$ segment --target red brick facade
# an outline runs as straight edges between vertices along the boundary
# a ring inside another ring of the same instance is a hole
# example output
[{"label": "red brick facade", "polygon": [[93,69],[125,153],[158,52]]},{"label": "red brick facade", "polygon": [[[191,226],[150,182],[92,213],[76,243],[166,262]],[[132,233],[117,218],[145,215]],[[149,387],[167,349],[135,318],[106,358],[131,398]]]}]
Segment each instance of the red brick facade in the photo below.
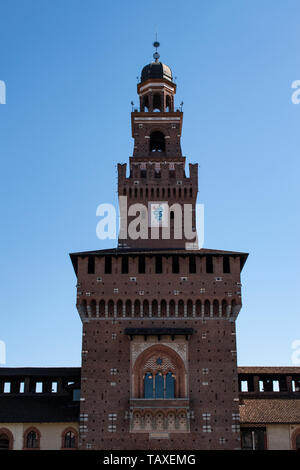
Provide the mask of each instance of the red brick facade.
[{"label": "red brick facade", "polygon": [[[236,354],[235,321],[241,307],[241,292],[240,273],[247,257],[244,253],[202,249],[192,250],[187,239],[174,239],[172,229],[172,217],[169,217],[171,239],[151,239],[119,240],[118,248],[91,252],[73,253],[71,257],[78,278],[77,307],[83,323],[81,396],[80,449],[240,449],[239,414],[239,397]],[[134,140],[134,151],[130,161],[130,175],[126,177],[126,165],[118,165],[118,195],[127,197],[128,208],[131,204],[141,203],[148,207],[150,201],[184,204],[191,204],[195,228],[195,207],[198,189],[197,165],[190,165],[190,177],[185,176],[185,159],[182,155],[180,141],[183,116],[181,110],[174,111],[174,96],[176,89],[170,74],[159,77],[150,68],[162,65],[158,61],[147,68],[147,78],[138,85],[140,109],[132,112],[132,133]],[[126,229],[134,216],[122,222]]]}]

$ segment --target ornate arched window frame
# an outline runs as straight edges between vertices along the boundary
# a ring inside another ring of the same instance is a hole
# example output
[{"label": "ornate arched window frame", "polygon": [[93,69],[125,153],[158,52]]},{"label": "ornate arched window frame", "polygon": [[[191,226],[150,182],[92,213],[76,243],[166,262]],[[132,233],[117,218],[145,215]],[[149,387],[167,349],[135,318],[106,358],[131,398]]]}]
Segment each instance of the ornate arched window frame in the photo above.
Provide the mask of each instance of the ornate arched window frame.
[{"label": "ornate arched window frame", "polygon": [[8,439],[9,443],[8,451],[13,449],[13,442],[14,440],[12,432],[7,428],[3,428],[5,427],[1,428],[0,429],[0,436],[2,435],[6,435]]}]

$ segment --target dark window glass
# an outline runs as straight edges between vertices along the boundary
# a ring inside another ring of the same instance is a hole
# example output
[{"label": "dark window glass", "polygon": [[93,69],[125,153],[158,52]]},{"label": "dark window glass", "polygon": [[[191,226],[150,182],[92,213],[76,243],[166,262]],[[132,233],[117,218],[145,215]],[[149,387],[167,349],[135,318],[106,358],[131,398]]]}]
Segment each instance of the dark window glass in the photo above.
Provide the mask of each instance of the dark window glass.
[{"label": "dark window glass", "polygon": [[189,272],[192,273],[196,273],[196,259],[194,255],[191,255],[189,258]]},{"label": "dark window glass", "polygon": [[140,255],[138,259],[138,272],[141,273],[145,273],[145,257],[144,255]]},{"label": "dark window glass", "polygon": [[26,441],[26,447],[29,448],[37,448],[38,446],[38,442],[37,435],[35,431],[32,431],[28,433]]},{"label": "dark window glass", "polygon": [[76,441],[75,438],[75,434],[71,431],[70,431],[66,433],[64,439],[64,448],[75,448]]},{"label": "dark window glass", "polygon": [[245,450],[264,450],[265,448],[265,430],[264,428],[261,428],[257,429],[243,429],[241,430],[242,436],[242,449]]},{"label": "dark window glass", "polygon": [[1,434],[0,437],[0,450],[8,450],[9,448],[9,437],[5,434]]},{"label": "dark window glass", "polygon": [[155,379],[155,398],[158,399],[163,399],[164,397],[164,380],[163,376],[161,372],[160,372],[156,374]]},{"label": "dark window glass", "polygon": [[144,398],[152,398],[153,400],[153,375],[150,373],[146,373],[144,380]]},{"label": "dark window glass", "polygon": [[94,274],[95,270],[95,257],[91,255],[92,256],[88,256],[88,274]]},{"label": "dark window glass", "polygon": [[172,373],[170,372],[168,372],[166,376],[166,398],[174,398],[175,386],[175,379]]},{"label": "dark window glass", "polygon": [[226,273],[230,273],[230,261],[228,256],[224,256],[223,259],[223,272]]},{"label": "dark window glass", "polygon": [[179,273],[179,260],[178,256],[174,255],[172,258],[172,272],[175,273]]},{"label": "dark window glass", "polygon": [[105,259],[105,274],[111,274],[112,268],[112,260],[111,256],[106,256]]},{"label": "dark window glass", "polygon": [[155,261],[155,265],[156,273],[162,273],[162,256],[158,255],[157,257],[156,255]]},{"label": "dark window glass", "polygon": [[122,259],[122,274],[128,274],[128,256],[123,256]]},{"label": "dark window glass", "polygon": [[207,257],[206,255],[206,272],[209,273],[213,273],[213,260],[212,256],[208,255]]}]

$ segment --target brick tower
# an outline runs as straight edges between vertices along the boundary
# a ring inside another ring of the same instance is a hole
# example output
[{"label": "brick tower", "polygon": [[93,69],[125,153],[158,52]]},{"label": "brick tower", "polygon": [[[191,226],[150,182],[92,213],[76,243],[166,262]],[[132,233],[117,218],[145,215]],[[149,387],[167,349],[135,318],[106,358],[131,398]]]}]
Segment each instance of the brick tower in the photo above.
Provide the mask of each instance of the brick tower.
[{"label": "brick tower", "polygon": [[118,248],[70,254],[77,277],[77,308],[83,324],[80,433],[81,449],[240,449],[238,384],[236,354],[235,321],[241,307],[241,290],[240,273],[248,255],[244,253],[197,248],[195,208],[198,189],[197,164],[189,164],[189,178],[185,172],[185,159],[181,151],[182,110],[174,107],[176,88],[170,68],[159,61],[159,55],[156,51],[152,63],[143,68],[140,82],[137,87],[140,104],[131,114],[134,148],[127,177],[125,164],[118,164],[118,187],[121,216]]}]

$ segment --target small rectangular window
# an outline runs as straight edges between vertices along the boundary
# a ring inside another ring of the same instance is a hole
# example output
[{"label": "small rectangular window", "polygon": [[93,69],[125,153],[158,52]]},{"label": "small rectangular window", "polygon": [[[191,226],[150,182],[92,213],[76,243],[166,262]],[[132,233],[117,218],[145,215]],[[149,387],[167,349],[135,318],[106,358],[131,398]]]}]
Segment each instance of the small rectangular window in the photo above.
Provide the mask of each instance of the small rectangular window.
[{"label": "small rectangular window", "polygon": [[80,401],[80,389],[74,389],[73,392],[73,401]]},{"label": "small rectangular window", "polygon": [[155,258],[155,270],[156,274],[159,274],[163,272],[162,267],[162,257],[161,255],[157,255]]},{"label": "small rectangular window", "polygon": [[223,273],[230,273],[230,263],[229,256],[223,256]]},{"label": "small rectangular window", "polygon": [[20,382],[19,394],[20,393],[24,393],[24,389],[25,385],[24,382]]},{"label": "small rectangular window", "polygon": [[138,260],[138,271],[140,274],[144,274],[145,272],[145,256],[143,255],[139,255]]},{"label": "small rectangular window", "polygon": [[172,260],[172,272],[175,273],[179,273],[179,257],[177,255],[173,255]]},{"label": "small rectangular window", "polygon": [[52,382],[51,387],[51,392],[53,393],[57,393],[57,382]]},{"label": "small rectangular window", "polygon": [[242,380],[241,383],[241,392],[248,392],[248,381],[246,380]]},{"label": "small rectangular window", "polygon": [[206,258],[206,273],[213,273],[213,259],[211,255],[207,255]]},{"label": "small rectangular window", "polygon": [[4,385],[4,393],[10,393],[11,391],[11,383],[9,382],[5,382]]},{"label": "small rectangular window", "polygon": [[121,270],[122,274],[128,274],[129,265],[128,260],[128,256],[122,256],[122,265]]},{"label": "small rectangular window", "polygon": [[196,257],[194,255],[190,255],[189,260],[189,272],[192,273],[196,273]]},{"label": "small rectangular window", "polygon": [[41,382],[36,382],[35,391],[37,393],[42,393],[43,389],[43,383]]},{"label": "small rectangular window", "polygon": [[112,257],[110,256],[105,256],[105,274],[111,274],[112,270]]},{"label": "small rectangular window", "polygon": [[88,256],[88,274],[94,274],[95,272],[95,257],[93,255],[89,255],[91,256]]}]

